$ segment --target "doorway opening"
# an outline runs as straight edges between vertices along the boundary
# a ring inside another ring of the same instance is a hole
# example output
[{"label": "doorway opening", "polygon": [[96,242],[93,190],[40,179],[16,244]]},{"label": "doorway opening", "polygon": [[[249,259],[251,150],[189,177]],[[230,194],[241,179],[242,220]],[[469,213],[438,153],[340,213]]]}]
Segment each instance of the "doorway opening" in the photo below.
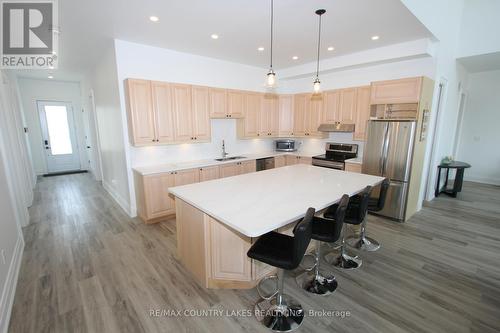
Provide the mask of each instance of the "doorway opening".
[{"label": "doorway opening", "polygon": [[39,113],[43,144],[47,169],[48,174],[81,170],[79,149],[76,134],[72,103],[53,101],[37,101],[37,107]]}]

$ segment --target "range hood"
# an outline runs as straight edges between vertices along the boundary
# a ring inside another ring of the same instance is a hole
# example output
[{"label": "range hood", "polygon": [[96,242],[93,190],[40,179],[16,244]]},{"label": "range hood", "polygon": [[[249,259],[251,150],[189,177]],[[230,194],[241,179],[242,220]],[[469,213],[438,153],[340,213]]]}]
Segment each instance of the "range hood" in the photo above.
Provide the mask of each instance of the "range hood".
[{"label": "range hood", "polygon": [[323,132],[354,132],[355,128],[355,124],[349,124],[338,122],[334,123],[328,124],[322,124],[318,127],[318,131]]}]

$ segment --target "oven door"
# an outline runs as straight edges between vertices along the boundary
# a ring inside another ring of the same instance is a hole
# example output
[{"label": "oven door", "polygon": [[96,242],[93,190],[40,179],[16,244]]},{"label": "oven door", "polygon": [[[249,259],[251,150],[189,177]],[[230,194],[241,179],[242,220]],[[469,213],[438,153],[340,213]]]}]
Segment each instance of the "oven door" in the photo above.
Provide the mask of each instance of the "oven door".
[{"label": "oven door", "polygon": [[312,165],[315,166],[323,167],[328,168],[340,170],[344,170],[345,164],[342,162],[329,161],[325,160],[312,158]]}]

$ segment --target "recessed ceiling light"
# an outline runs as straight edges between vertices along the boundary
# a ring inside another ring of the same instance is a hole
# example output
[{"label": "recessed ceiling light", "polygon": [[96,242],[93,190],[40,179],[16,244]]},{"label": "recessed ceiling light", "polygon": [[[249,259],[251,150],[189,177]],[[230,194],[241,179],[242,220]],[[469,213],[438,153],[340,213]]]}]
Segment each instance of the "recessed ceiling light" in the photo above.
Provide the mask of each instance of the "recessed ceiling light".
[{"label": "recessed ceiling light", "polygon": [[293,56],[292,58],[293,60],[297,60],[300,58],[297,56]]},{"label": "recessed ceiling light", "polygon": [[332,46],[330,46],[326,49],[329,51],[333,51],[335,48]]},{"label": "recessed ceiling light", "polygon": [[379,36],[377,35],[373,36],[370,38],[373,40],[378,40],[379,38]]},{"label": "recessed ceiling light", "polygon": [[54,50],[50,53],[52,53],[52,55],[56,55],[58,53]]},{"label": "recessed ceiling light", "polygon": [[48,77],[49,79],[53,79],[55,77],[51,74],[49,74]]},{"label": "recessed ceiling light", "polygon": [[49,66],[49,69],[53,70],[54,68],[54,66]]},{"label": "recessed ceiling light", "polygon": [[213,39],[217,39],[220,37],[216,34],[212,34],[211,37]]},{"label": "recessed ceiling light", "polygon": [[260,52],[264,51],[264,47],[258,47],[258,51],[262,51]]},{"label": "recessed ceiling light", "polygon": [[159,21],[159,17],[155,16],[151,16],[149,17],[150,21],[154,22],[158,22]]}]

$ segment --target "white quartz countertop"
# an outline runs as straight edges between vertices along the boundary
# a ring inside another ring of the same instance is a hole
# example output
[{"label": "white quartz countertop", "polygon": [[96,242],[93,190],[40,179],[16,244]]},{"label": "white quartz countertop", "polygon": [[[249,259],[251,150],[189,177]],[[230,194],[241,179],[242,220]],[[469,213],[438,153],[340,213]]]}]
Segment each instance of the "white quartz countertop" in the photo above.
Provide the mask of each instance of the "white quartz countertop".
[{"label": "white quartz countertop", "polygon": [[231,155],[227,157],[236,156],[244,156],[245,158],[223,161],[216,161],[215,158],[211,159],[181,162],[138,167],[133,168],[134,171],[144,176],[154,174],[197,168],[213,166],[258,159],[262,158],[279,156],[282,155],[289,155],[309,157],[321,154],[322,153],[302,152],[287,152],[287,153],[271,151],[272,152],[266,152],[254,154],[245,154]]},{"label": "white quartz countertop", "polygon": [[319,211],[339,201],[343,194],[353,195],[360,192],[368,185],[376,185],[382,182],[382,177],[354,173],[302,164],[294,165],[241,175],[182,186],[170,188],[169,192],[231,228],[249,237],[257,237],[298,220],[305,215],[307,208],[312,207]]},{"label": "white quartz countertop", "polygon": [[358,157],[354,158],[345,160],[345,163],[362,164],[362,157]]}]

